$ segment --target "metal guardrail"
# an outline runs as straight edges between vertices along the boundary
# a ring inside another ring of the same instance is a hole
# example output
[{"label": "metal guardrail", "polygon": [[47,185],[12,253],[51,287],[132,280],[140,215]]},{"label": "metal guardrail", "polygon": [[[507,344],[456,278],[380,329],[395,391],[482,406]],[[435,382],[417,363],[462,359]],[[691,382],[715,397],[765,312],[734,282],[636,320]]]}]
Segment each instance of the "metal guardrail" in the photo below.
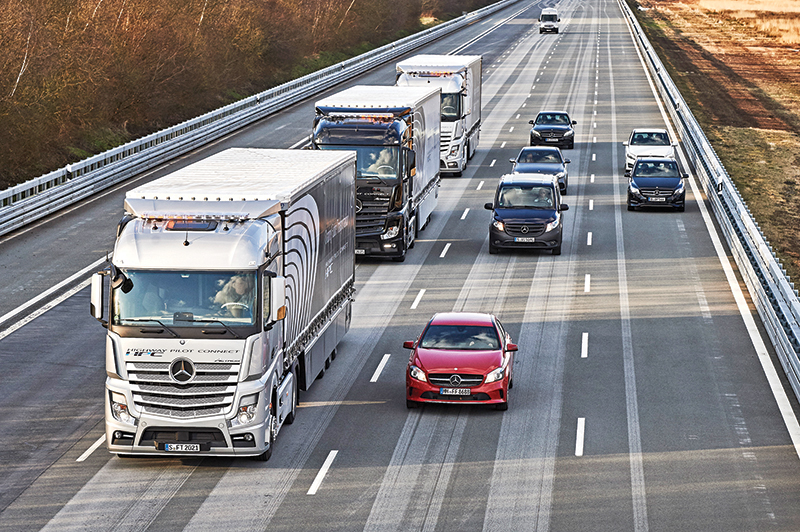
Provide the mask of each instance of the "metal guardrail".
[{"label": "metal guardrail", "polygon": [[704,189],[750,294],[796,396],[800,399],[800,304],[797,292],[742,197],[679,91],[650,44],[633,13],[624,0],[618,0],[633,30],[636,40],[663,99],[666,103],[673,122],[678,129],[685,148]]},{"label": "metal guardrail", "polygon": [[289,82],[179,124],[128,143],[0,192],[0,236],[10,232],[136,175],[250,124],[280,110],[430,42],[510,5],[520,0],[503,0],[494,4],[467,14],[419,33]]}]

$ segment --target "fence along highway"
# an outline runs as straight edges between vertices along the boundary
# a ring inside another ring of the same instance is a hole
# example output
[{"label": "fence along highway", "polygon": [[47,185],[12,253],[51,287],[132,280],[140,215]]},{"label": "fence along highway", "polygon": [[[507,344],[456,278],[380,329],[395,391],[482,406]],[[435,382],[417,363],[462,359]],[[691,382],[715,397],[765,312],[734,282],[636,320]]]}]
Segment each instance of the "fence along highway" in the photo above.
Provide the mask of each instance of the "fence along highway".
[{"label": "fence along highway", "polygon": [[[625,210],[624,140],[634,127],[667,127],[618,4],[601,0],[588,4],[567,0],[558,6],[561,19],[559,35],[540,35],[536,23],[542,4],[520,3],[412,53],[476,53],[484,56],[483,123],[480,148],[461,178],[444,178],[435,212],[403,264],[365,259],[358,264],[352,325],[324,378],[303,394],[296,423],[282,430],[270,462],[221,459],[124,459],[107,454],[102,444],[89,453],[103,433],[104,330],[88,315],[88,290],[81,290],[0,339],[0,424],[4,444],[0,462],[0,525],[3,529],[372,530],[796,530],[800,523],[797,454],[757,348],[758,330],[748,329],[717,248],[714,224],[704,216],[697,186],[688,186],[686,212]],[[14,288],[25,278],[29,298],[88,266],[110,249],[125,189],[226,147],[288,147],[309,136],[314,104],[305,101],[196,152],[1,243],[3,286]],[[434,406],[407,411],[404,400],[405,340],[412,340],[433,313],[454,310],[495,312],[519,347],[508,412],[483,407]],[[488,213],[484,209],[508,163],[528,141],[528,120],[545,109],[566,109],[577,123],[575,148],[564,152],[571,160],[562,256],[536,251],[488,253]],[[393,84],[394,61],[330,91],[354,84]]]}]

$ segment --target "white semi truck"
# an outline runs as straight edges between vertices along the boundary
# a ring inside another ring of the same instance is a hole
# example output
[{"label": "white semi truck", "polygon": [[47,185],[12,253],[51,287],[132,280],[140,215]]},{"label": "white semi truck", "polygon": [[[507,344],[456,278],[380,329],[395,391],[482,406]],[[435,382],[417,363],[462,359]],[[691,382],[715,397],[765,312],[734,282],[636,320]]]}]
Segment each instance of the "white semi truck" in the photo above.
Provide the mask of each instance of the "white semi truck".
[{"label": "white semi truck", "polygon": [[478,147],[481,123],[482,56],[438,55],[418,55],[396,64],[396,85],[403,87],[437,87],[441,89],[441,154],[440,169],[443,174],[448,173],[460,176]]},{"label": "white semi truck", "polygon": [[418,231],[426,226],[438,201],[440,136],[439,89],[426,87],[354,86],[317,102],[312,137],[312,148],[320,150],[348,150],[357,152],[356,189],[356,254],[391,258],[397,261],[404,261],[407,250],[413,247]]},{"label": "white semi truck", "polygon": [[[91,314],[107,327],[105,415],[108,451],[122,455],[247,456],[267,461],[281,426],[294,422],[299,394],[325,372],[350,324],[354,277],[355,214],[354,210],[355,154],[351,152],[324,152],[240,148],[226,150],[127,192],[110,268],[92,276]],[[110,276],[110,298],[105,299],[104,276]],[[107,304],[110,318],[103,320]]]}]

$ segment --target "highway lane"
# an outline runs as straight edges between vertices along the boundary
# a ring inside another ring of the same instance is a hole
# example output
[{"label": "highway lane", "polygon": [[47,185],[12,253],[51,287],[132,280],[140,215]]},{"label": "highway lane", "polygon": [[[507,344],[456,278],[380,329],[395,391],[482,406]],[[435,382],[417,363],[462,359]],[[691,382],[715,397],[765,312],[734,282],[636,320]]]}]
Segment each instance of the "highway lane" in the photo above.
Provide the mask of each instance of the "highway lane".
[{"label": "highway lane", "polygon": [[[42,453],[54,459],[0,515],[2,528],[177,529],[380,530],[797,530],[797,459],[715,253],[697,203],[690,200],[686,212],[625,212],[621,141],[632,127],[664,123],[615,3],[600,1],[590,4],[563,2],[565,28],[560,36],[541,36],[513,27],[492,51],[497,60],[485,78],[485,120],[481,149],[463,178],[444,180],[436,214],[404,264],[361,261],[353,326],[327,375],[304,394],[298,422],[280,432],[274,456],[267,464],[227,460],[122,460],[97,450],[83,463],[74,462],[101,434],[102,358],[102,329],[85,314],[85,291],[0,341],[1,369],[16,368],[14,404],[0,391],[3,434],[24,432],[35,405],[24,393],[43,366],[32,361],[34,344],[64,364],[64,381],[78,383],[59,411],[51,440],[43,431],[28,441],[35,445],[59,443],[64,449]],[[520,346],[510,411],[503,413],[484,408],[427,407],[407,412],[403,403],[404,340],[413,339],[433,312],[452,309],[495,311]],[[579,122],[576,149],[566,152],[572,160],[563,256],[524,251],[488,256],[488,213],[482,209],[510,158],[527,142],[527,119],[543,106],[566,107]],[[29,408],[10,428],[7,411],[16,406]],[[308,493],[330,456],[334,459],[314,494]],[[373,378],[386,353],[391,356],[374,383]],[[68,404],[84,406],[79,422]],[[477,45],[464,53],[487,53]]]}]

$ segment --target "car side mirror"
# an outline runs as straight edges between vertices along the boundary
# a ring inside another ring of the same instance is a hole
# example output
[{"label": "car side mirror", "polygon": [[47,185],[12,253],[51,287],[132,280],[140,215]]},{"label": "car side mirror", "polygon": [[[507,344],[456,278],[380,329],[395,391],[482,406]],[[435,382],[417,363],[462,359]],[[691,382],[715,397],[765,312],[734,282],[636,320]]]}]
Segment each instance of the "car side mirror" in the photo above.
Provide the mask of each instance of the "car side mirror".
[{"label": "car side mirror", "polygon": [[493,203],[489,202],[488,202],[484,204],[484,208],[487,210],[493,210]]},{"label": "car side mirror", "polygon": [[570,210],[569,209],[569,205],[567,204],[563,204],[563,202],[560,206],[559,210],[562,211]]},{"label": "car side mirror", "polygon": [[628,141],[625,141],[621,144],[624,146],[628,146]]},{"label": "car side mirror", "polygon": [[510,157],[509,162],[513,164],[516,162],[516,159],[512,158],[511,159]]},{"label": "car side mirror", "polygon": [[631,177],[631,170],[625,170],[624,175],[626,177]]},{"label": "car side mirror", "polygon": [[577,121],[573,120],[572,123],[572,125],[577,125]]},{"label": "car side mirror", "polygon": [[532,125],[536,122],[533,120],[529,120],[529,122],[528,123]]},{"label": "car side mirror", "polygon": [[414,349],[414,341],[404,341],[403,346],[403,348],[408,349]]},{"label": "car side mirror", "polygon": [[682,179],[687,179],[689,178],[689,174],[687,173],[682,174]]},{"label": "car side mirror", "polygon": [[506,343],[506,349],[504,349],[508,352],[514,352],[518,351],[518,347],[517,345],[512,343],[508,343],[507,345]]},{"label": "car side mirror", "polygon": [[564,164],[568,164],[572,162],[571,161],[570,159],[565,159],[564,162]]}]

